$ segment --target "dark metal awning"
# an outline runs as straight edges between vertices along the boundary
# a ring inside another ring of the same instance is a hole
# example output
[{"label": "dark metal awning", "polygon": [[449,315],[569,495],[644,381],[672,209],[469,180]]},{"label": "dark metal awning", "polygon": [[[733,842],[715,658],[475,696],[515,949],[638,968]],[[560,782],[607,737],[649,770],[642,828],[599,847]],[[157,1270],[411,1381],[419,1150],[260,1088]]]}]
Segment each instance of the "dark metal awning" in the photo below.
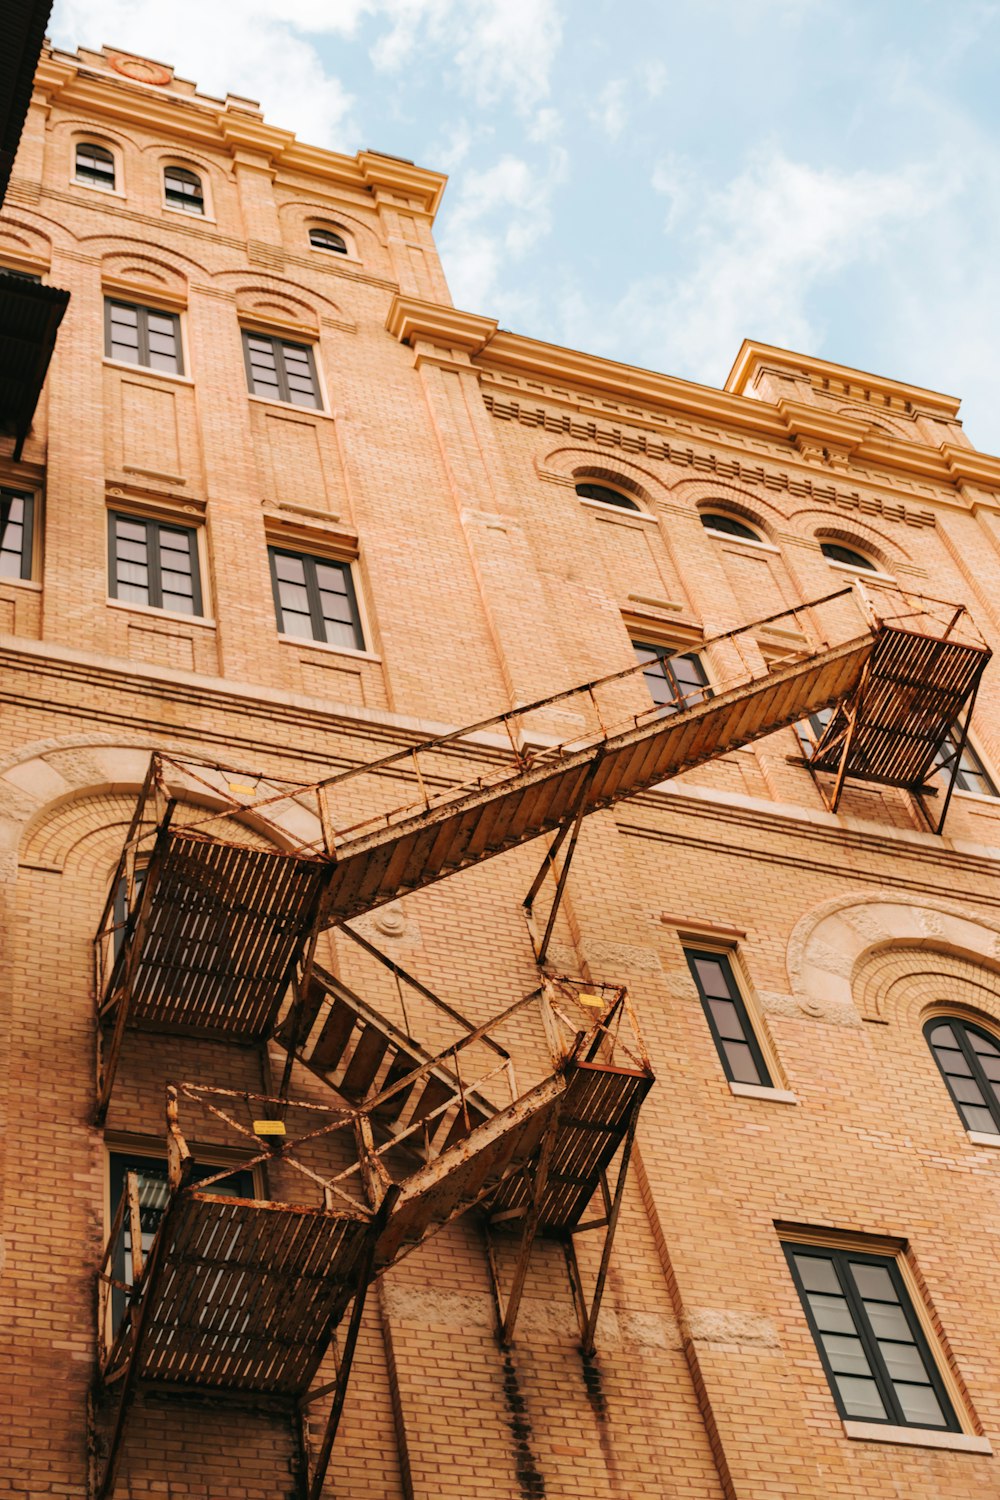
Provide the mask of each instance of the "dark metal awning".
[{"label": "dark metal awning", "polygon": [[34,77],[51,9],[52,0],[0,0],[0,205],[4,198],[32,92]]},{"label": "dark metal awning", "polygon": [[10,274],[0,274],[0,429],[15,433],[14,459],[19,460],[39,398],[54,347],[57,331],[70,297],[69,292]]}]

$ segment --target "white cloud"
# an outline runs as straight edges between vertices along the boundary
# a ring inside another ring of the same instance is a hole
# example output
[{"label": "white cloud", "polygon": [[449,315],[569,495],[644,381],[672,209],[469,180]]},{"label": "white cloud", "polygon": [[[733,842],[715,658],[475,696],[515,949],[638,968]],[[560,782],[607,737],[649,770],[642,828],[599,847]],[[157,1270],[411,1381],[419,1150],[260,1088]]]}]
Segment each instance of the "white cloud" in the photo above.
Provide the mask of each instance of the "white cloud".
[{"label": "white cloud", "polygon": [[821,347],[824,331],[813,311],[813,293],[849,267],[881,260],[900,232],[916,233],[949,191],[946,173],[928,168],[910,168],[898,173],[868,171],[842,172],[806,166],[775,150],[762,154],[720,191],[694,194],[684,163],[662,163],[653,185],[670,197],[677,243],[670,247],[685,268],[675,279],[648,277],[635,283],[613,311],[608,329],[645,329],[643,356],[659,368],[671,368],[714,383],[723,377],[745,335],[809,351]]},{"label": "white cloud", "polygon": [[556,150],[546,171],[540,171],[524,159],[508,155],[485,170],[465,172],[440,237],[441,256],[457,306],[509,315],[511,293],[500,292],[509,268],[527,256],[551,230],[550,203],[552,188],[565,172],[565,157]]},{"label": "white cloud", "polygon": [[364,0],[294,0],[294,18],[290,19],[291,4],[276,0],[150,0],[57,0],[50,31],[57,46],[98,48],[104,43],[172,64],[179,75],[193,79],[204,93],[241,93],[260,100],[269,119],[313,143],[355,150],[358,132],[351,115],[353,100],[335,75],[331,74],[305,32],[350,35],[365,8]]},{"label": "white cloud", "polygon": [[520,113],[529,113],[549,92],[551,70],[561,39],[561,18],[555,0],[368,0],[368,9],[388,17],[392,28],[377,41],[371,52],[377,68],[396,72],[421,49],[449,54],[459,73],[462,91],[480,105],[491,105],[508,97]]},{"label": "white cloud", "polygon": [[313,143],[354,150],[361,133],[353,116],[354,100],[320,54],[323,40],[357,37],[363,23],[382,29],[372,48],[372,60],[380,70],[397,71],[409,64],[452,67],[460,90],[479,107],[509,100],[520,113],[529,114],[548,95],[550,72],[562,35],[557,0],[206,0],[57,0],[50,29],[57,45],[66,47],[111,45],[172,64],[180,75],[193,78],[206,93],[240,92],[260,100],[269,118]]},{"label": "white cloud", "polygon": [[589,115],[613,141],[623,133],[627,120],[626,97],[626,84],[624,79],[616,79],[608,82],[599,93],[596,105],[589,111]]}]

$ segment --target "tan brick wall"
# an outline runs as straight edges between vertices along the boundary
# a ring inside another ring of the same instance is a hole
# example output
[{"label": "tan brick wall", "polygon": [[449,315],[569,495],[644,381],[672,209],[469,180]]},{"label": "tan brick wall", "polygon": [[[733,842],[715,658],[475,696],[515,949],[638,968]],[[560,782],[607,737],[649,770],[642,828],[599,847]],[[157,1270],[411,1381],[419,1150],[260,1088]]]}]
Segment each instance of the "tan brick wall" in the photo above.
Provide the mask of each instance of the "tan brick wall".
[{"label": "tan brick wall", "polygon": [[[870,393],[787,377],[795,401],[878,422],[897,444],[885,460],[830,458],[774,435],[773,414],[787,390],[769,375],[733,419],[618,393],[559,371],[532,376],[463,338],[401,344],[385,327],[396,292],[448,307],[427,201],[401,167],[294,152],[242,104],[205,101],[179,80],[160,92],[133,86],[89,54],[46,61],[0,228],[0,259],[30,260],[73,294],[22,466],[0,438],[0,481],[39,487],[42,498],[37,585],[0,584],[0,822],[3,938],[0,980],[0,1223],[7,1449],[0,1495],[85,1496],[87,1405],[95,1370],[94,1272],[107,1232],[107,1147],[162,1139],[164,1082],[180,1078],[254,1090],[266,1079],[257,1052],[175,1038],[129,1038],[105,1130],[92,1126],[95,1055],[91,942],[149,751],[159,747],[309,781],[630,663],[629,630],[684,645],[829,592],[843,580],[818,550],[824,536],[866,549],[908,588],[968,603],[988,639],[1000,640],[1000,495],[937,476],[937,445],[962,437],[934,404],[873,408]],[[581,839],[552,951],[566,968],[631,989],[658,1077],[644,1110],[593,1360],[583,1360],[561,1249],[536,1248],[513,1349],[498,1348],[482,1232],[468,1216],[389,1271],[371,1297],[325,1494],[367,1500],[436,1500],[436,1496],[768,1500],[1000,1495],[994,1456],[846,1438],[780,1251],[777,1223],[902,1241],[966,1405],[969,1431],[1000,1445],[1000,1307],[993,1282],[1000,1154],[967,1139],[920,1032],[929,1007],[949,1002],[1000,1027],[1000,803],[956,794],[945,839],[932,837],[908,793],[853,785],[830,816],[788,729],[588,821]],[[481,1023],[538,984],[521,904],[542,853],[532,845],[403,899],[399,929],[358,924],[394,958]],[[293,1444],[286,1421],[197,1398],[146,1400],[129,1429],[117,1500],[291,1495]],[[205,620],[108,603],[107,510],[116,507],[199,527]],[[734,942],[779,1086],[796,1102],[732,1095],[680,950],[684,932]],[[278,639],[267,562],[267,540],[354,560],[368,648],[360,654]],[[247,397],[239,319],[313,343],[326,397],[320,414]],[[103,291],[182,312],[185,378],[103,363]],[[393,985],[343,938],[324,938],[320,957],[396,1022],[406,1024]],[[198,223],[161,206],[162,164],[188,161],[207,181],[212,218]],[[121,196],[71,184],[72,143],[83,133],[117,150]],[[538,1024],[522,1015],[503,1034],[523,1081],[549,1068]],[[988,671],[975,721],[976,748],[1000,772],[1000,692]],[[582,473],[638,494],[643,516],[580,504],[572,483]],[[721,505],[758,527],[767,549],[707,535],[697,510]],[[340,224],[352,242],[345,261],[308,249],[311,222]],[[412,789],[360,784],[344,808],[355,817]],[[417,1017],[426,1046],[447,1040],[438,1018]],[[600,1247],[584,1236],[580,1265],[590,1286]],[[302,1182],[274,1172],[275,1196],[302,1194]],[[501,1275],[511,1276],[514,1240],[499,1237]],[[218,1125],[204,1118],[196,1144],[219,1146]],[[732,669],[724,648],[707,648],[717,678]],[[473,766],[471,751],[454,757],[455,780]],[[563,710],[553,733],[579,728]]]}]

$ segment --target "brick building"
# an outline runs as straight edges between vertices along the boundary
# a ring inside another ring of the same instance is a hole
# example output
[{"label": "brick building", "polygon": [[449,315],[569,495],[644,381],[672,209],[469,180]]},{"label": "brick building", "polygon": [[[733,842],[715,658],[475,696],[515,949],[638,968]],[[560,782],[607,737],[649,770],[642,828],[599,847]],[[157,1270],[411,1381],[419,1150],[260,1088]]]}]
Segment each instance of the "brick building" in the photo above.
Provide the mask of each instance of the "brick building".
[{"label": "brick building", "polygon": [[991,1281],[1000,1188],[1000,697],[987,649],[1000,635],[1000,462],[969,445],[953,397],[747,342],[722,391],[543,344],[452,307],[431,232],[444,178],[371,150],[346,157],[301,144],[244,98],[209,99],[164,66],[107,51],[42,54],[0,224],[0,313],[28,332],[0,339],[7,437],[0,438],[3,938],[0,1002],[5,1455],[0,1495],[156,1497],[675,1497],[721,1500],[1000,1496],[1000,1299]]}]

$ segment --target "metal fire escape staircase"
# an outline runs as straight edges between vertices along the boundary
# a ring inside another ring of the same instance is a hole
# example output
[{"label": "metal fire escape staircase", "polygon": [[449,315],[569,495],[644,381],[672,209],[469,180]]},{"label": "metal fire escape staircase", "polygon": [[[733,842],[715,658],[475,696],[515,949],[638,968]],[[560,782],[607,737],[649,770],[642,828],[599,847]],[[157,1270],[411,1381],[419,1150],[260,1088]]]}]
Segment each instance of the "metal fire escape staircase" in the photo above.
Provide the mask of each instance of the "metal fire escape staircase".
[{"label": "metal fire escape staircase", "polygon": [[[192,1389],[282,1402],[300,1417],[315,1400],[333,1401],[311,1473],[301,1437],[300,1494],[318,1500],[339,1419],[366,1290],[377,1275],[454,1218],[478,1204],[488,1226],[513,1225],[522,1235],[511,1288],[504,1297],[491,1242],[490,1260],[501,1335],[511,1338],[534,1235],[548,1232],[564,1239],[585,1350],[593,1339],[639,1106],[654,1080],[627,994],[544,977],[541,988],[477,1027],[392,965],[459,1028],[459,1038],[435,1055],[316,963],[317,936],[334,925],[370,949],[348,919],[546,833],[556,833],[526,906],[568,838],[552,911],[537,955],[542,961],[583,817],[827,708],[865,728],[864,746],[910,743],[916,717],[925,747],[942,745],[990,655],[962,612],[921,603],[918,630],[911,601],[894,600],[902,627],[849,589],[715,638],[716,686],[671,705],[650,708],[638,666],[308,786],[154,755],[96,939],[99,1044],[98,1119],[106,1112],[126,1030],[144,1030],[259,1045],[270,1037],[286,1049],[284,1076],[273,1099],[182,1083],[171,1089],[168,1110],[170,1196],[147,1255],[141,1251],[144,1207],[138,1181],[130,1177],[100,1273],[102,1350],[97,1399],[119,1395],[107,1448],[95,1466],[94,1496],[111,1496],[129,1404],[139,1389]],[[181,1105],[234,1131],[245,1153],[240,1165],[196,1181],[177,1113]],[[538,1012],[552,1056],[551,1072],[525,1089],[518,1085],[499,1031],[530,1008]],[[297,1173],[309,1184],[310,1205],[229,1196],[224,1179],[253,1169]],[[588,1306],[572,1247],[573,1235],[591,1228],[605,1231],[596,1288]],[[758,633],[787,614],[805,643],[767,669],[757,649]],[[294,1062],[329,1086],[335,1106],[289,1098]],[[335,1381],[315,1389],[311,1382],[351,1307]],[[911,678],[947,656],[948,667],[921,687],[917,704]],[[847,753],[839,777],[864,773]]]}]

